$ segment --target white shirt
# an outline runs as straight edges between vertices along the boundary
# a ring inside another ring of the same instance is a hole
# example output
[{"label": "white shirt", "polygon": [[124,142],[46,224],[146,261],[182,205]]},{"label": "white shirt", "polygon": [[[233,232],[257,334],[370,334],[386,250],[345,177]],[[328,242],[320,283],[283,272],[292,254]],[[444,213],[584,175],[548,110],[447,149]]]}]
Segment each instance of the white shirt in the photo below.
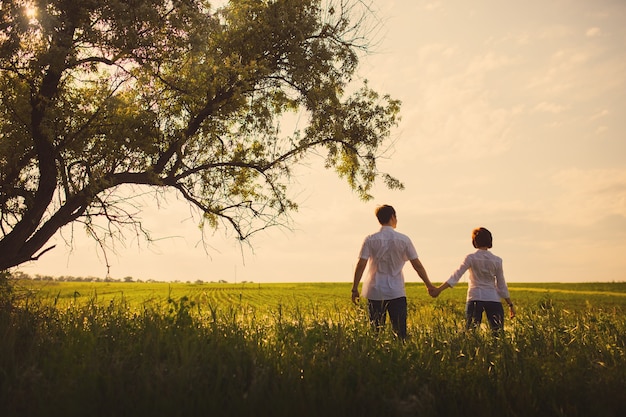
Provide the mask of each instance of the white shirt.
[{"label": "white shirt", "polygon": [[380,231],[366,237],[364,241],[359,255],[360,259],[368,259],[368,270],[363,283],[362,296],[372,300],[389,300],[406,296],[404,276],[402,271],[405,263],[410,260],[419,258],[409,237],[396,231],[390,226],[382,226]]},{"label": "white shirt", "polygon": [[509,293],[507,285],[505,281],[503,272],[502,259],[488,251],[479,249],[478,251],[467,256],[457,271],[453,273],[447,281],[451,288],[458,282],[465,272],[469,269],[469,283],[467,295],[467,301],[489,301],[500,302],[500,298],[509,298]]}]

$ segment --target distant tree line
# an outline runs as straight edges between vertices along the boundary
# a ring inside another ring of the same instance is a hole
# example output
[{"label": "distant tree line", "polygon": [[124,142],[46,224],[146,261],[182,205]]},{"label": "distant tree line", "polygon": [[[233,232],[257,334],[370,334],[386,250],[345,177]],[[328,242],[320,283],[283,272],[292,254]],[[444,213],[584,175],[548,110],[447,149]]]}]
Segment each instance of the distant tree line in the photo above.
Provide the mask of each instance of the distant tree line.
[{"label": "distant tree line", "polygon": [[[22,271],[4,271],[3,274],[5,279],[10,280],[24,280],[43,281],[66,282],[125,282],[148,283],[165,282],[152,279],[141,280],[128,276],[121,278],[105,277],[105,278],[89,276],[88,277],[74,276],[69,276],[65,275],[61,276],[56,276],[37,274],[31,275]],[[217,281],[206,281],[199,279],[192,281],[186,281],[186,283],[200,284],[211,283],[228,283],[228,281],[221,279]],[[252,281],[240,281],[241,284],[252,283]],[[178,283],[184,282],[179,280],[168,281],[169,282]]]}]

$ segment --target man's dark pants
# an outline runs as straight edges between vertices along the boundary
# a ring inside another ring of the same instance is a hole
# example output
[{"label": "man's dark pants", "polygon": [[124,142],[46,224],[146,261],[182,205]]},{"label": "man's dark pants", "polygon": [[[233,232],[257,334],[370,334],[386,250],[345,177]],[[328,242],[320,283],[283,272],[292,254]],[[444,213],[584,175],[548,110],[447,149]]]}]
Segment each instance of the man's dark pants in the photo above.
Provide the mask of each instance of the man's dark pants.
[{"label": "man's dark pants", "polygon": [[368,300],[368,305],[370,321],[371,324],[377,331],[385,326],[387,312],[389,315],[393,330],[398,337],[402,339],[405,339],[407,335],[407,300],[405,296],[390,300]]}]

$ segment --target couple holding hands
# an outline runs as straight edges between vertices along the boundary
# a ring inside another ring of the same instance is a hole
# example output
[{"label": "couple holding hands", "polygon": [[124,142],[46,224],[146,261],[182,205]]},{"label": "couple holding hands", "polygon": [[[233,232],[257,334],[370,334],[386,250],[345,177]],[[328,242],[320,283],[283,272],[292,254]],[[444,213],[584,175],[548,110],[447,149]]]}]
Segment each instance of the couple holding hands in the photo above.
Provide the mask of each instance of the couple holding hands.
[{"label": "couple holding hands", "polygon": [[[492,331],[497,334],[503,329],[504,319],[504,309],[500,299],[505,300],[509,307],[511,319],[515,316],[515,309],[510,297],[503,273],[502,259],[488,251],[492,246],[492,234],[486,229],[481,227],[472,230],[472,244],[478,250],[466,256],[462,264],[450,277],[446,282],[437,287],[431,283],[425,270],[409,237],[396,231],[397,221],[395,209],[387,204],[377,208],[375,212],[381,227],[379,231],[366,237],[362,245],[355,270],[352,291],[352,302],[357,303],[360,296],[367,299],[370,322],[375,329],[383,327],[388,313],[395,334],[402,339],[406,339],[407,317],[407,304],[403,271],[404,262],[409,261],[426,286],[430,295],[434,298],[447,288],[452,288],[461,278],[465,272],[469,270],[469,281],[466,306],[466,329],[480,326],[484,311]],[[358,286],[369,261],[369,268],[360,294]]]}]

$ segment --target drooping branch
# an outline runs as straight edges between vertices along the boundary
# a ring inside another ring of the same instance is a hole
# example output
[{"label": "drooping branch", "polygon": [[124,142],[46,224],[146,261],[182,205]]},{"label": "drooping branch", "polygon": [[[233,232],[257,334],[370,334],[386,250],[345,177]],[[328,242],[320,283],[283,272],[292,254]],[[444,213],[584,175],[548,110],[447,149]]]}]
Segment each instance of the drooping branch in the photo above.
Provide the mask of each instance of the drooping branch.
[{"label": "drooping branch", "polygon": [[47,252],[55,248],[56,246],[57,245],[53,245],[41,251],[39,254],[35,255],[28,260],[30,261],[35,261],[37,260],[43,255]]}]

